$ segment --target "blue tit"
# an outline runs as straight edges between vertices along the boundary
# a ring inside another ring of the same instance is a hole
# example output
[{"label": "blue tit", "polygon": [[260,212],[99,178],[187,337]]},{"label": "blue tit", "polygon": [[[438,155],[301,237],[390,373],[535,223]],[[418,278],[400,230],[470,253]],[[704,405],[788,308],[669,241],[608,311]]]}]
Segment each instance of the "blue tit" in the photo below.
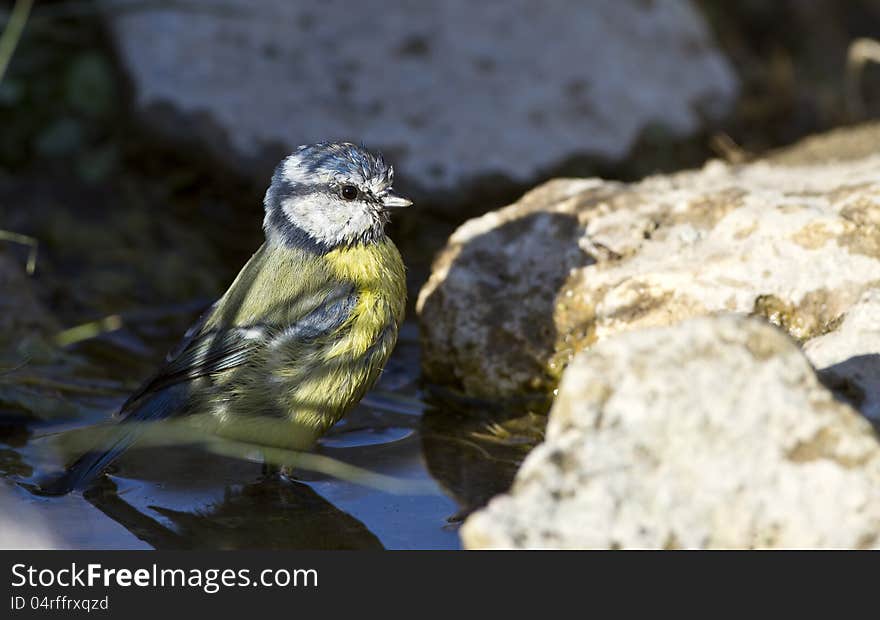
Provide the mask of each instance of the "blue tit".
[{"label": "blue tit", "polygon": [[125,425],[131,421],[148,422],[171,418],[194,424],[198,431],[262,446],[306,450],[360,400],[376,380],[394,347],[404,314],[406,293],[404,266],[399,252],[384,230],[391,210],[413,204],[392,191],[393,169],[384,159],[350,143],[320,143],[300,147],[277,166],[264,199],[264,241],[227,290],[189,330],[158,371],[121,406],[112,440],[79,458],[61,477],[43,488],[44,493],[59,494],[83,488],[137,438],[139,425]]}]

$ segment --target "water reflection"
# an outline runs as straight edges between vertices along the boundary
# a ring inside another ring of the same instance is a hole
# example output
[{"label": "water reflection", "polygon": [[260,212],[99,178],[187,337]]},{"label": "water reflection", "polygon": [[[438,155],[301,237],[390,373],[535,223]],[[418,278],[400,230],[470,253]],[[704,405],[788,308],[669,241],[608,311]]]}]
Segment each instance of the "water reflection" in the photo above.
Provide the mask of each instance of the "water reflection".
[{"label": "water reflection", "polygon": [[494,496],[508,490],[524,457],[542,439],[546,417],[528,413],[512,416],[490,411],[475,411],[471,408],[462,409],[448,406],[428,408],[422,419],[420,429],[424,454],[429,472],[458,503],[460,510],[450,517],[450,521],[459,521],[475,510],[483,506]]},{"label": "water reflection", "polygon": [[85,494],[85,499],[104,514],[123,526],[136,537],[157,549],[293,549],[336,550],[381,549],[383,545],[361,522],[330,504],[307,485],[275,476],[270,476],[242,486],[226,486],[222,500],[200,509],[188,511],[153,505],[148,510],[164,519],[156,518],[128,503],[117,492],[116,486],[107,476]]}]

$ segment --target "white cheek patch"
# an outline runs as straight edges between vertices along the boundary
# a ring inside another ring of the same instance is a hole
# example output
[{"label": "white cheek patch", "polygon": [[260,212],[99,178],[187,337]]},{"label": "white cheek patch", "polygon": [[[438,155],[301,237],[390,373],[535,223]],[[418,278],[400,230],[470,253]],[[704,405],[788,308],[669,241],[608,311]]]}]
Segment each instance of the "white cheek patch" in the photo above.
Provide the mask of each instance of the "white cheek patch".
[{"label": "white cheek patch", "polygon": [[375,227],[376,220],[368,205],[355,201],[345,201],[321,194],[315,194],[284,199],[280,204],[282,210],[288,220],[315,240],[332,246],[340,243],[354,241]]}]

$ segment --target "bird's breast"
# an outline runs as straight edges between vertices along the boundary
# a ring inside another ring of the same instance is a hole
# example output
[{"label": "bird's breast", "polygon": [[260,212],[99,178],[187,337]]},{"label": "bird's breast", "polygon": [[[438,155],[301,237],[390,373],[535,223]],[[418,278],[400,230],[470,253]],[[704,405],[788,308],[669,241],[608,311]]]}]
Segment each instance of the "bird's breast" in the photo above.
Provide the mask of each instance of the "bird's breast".
[{"label": "bird's breast", "polygon": [[346,320],[332,333],[323,338],[306,358],[295,354],[280,363],[273,374],[279,380],[285,403],[283,407],[298,425],[315,429],[320,434],[339,419],[345,411],[358,401],[376,380],[396,342],[399,324],[403,318],[405,303],[405,277],[401,258],[393,244],[388,241],[383,243],[337,249],[325,255],[326,267],[331,273],[330,281],[351,284],[357,298]]},{"label": "bird's breast", "polygon": [[352,283],[359,296],[346,326],[347,335],[336,342],[327,353],[331,357],[340,355],[347,356],[365,354],[384,337],[391,326],[396,336],[397,327],[403,319],[406,295],[404,266],[398,251],[390,240],[386,239],[377,243],[335,249],[326,255],[326,260],[335,280]]},{"label": "bird's breast", "polygon": [[[271,245],[258,252],[215,309],[218,324],[233,316],[235,325],[277,325],[266,346],[259,350],[248,364],[233,371],[221,381],[217,376],[206,398],[215,405],[211,409],[220,433],[240,440],[305,450],[356,403],[376,381],[396,342],[399,323],[403,320],[406,294],[404,266],[395,245],[387,239],[375,243],[336,249],[321,256],[305,256],[299,251]],[[340,291],[351,291],[350,297],[340,297]],[[314,307],[311,300],[323,299]],[[316,313],[310,320],[302,319]]]}]

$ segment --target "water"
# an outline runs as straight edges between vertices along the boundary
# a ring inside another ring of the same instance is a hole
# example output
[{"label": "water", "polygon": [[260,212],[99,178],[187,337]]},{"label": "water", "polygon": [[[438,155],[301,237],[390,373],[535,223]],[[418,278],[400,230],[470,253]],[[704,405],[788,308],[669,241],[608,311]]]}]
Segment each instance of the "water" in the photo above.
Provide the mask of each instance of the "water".
[{"label": "water", "polygon": [[[414,323],[405,324],[395,353],[375,390],[323,439],[317,453],[410,484],[409,492],[395,493],[321,473],[294,470],[290,478],[265,474],[259,461],[216,454],[196,445],[132,448],[89,492],[57,498],[37,497],[12,482],[51,466],[49,445],[59,432],[90,427],[125,396],[81,395],[78,401],[89,414],[48,423],[5,416],[0,434],[0,469],[6,481],[0,497],[7,520],[28,523],[27,531],[43,533],[39,544],[62,548],[127,549],[259,548],[290,549],[459,549],[458,524],[463,516],[507,488],[522,457],[539,436],[529,430],[540,426],[518,417],[513,422],[514,436],[495,436],[485,412],[432,403],[419,385],[418,336]],[[127,334],[117,333],[81,349],[110,382],[134,371],[138,366],[120,368],[106,353],[105,346],[119,347]],[[149,350],[142,352],[146,360],[152,356]]]}]

